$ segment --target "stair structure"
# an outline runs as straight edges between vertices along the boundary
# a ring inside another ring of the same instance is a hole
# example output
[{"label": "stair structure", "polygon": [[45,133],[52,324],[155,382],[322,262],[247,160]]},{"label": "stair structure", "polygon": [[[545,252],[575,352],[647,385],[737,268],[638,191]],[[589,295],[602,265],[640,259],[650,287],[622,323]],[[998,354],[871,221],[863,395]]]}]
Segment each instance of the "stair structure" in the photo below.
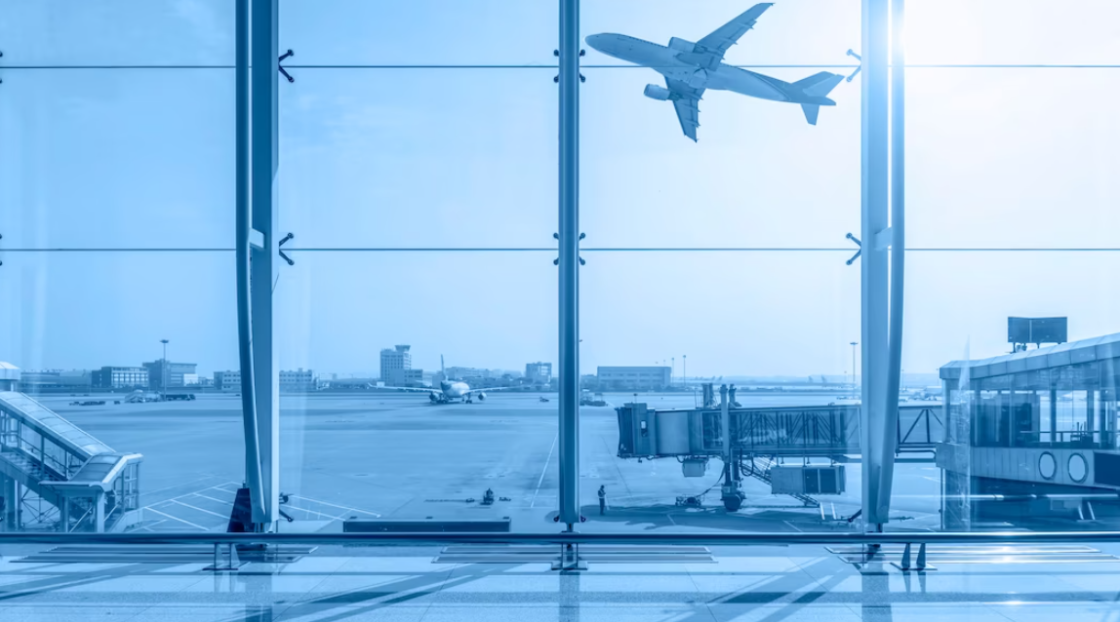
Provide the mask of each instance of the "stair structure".
[{"label": "stair structure", "polygon": [[100,532],[123,530],[139,521],[139,467],[142,455],[119,453],[22,392],[0,392],[0,496],[3,500],[0,522],[5,530],[42,530]]}]

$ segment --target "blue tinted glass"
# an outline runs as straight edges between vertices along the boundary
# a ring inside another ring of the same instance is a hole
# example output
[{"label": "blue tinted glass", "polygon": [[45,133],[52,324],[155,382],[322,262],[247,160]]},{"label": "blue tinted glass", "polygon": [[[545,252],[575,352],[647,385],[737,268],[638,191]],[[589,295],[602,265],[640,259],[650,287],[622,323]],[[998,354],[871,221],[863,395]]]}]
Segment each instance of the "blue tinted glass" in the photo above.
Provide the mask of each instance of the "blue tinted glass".
[{"label": "blue tinted glass", "polygon": [[299,246],[456,247],[501,246],[550,246],[556,225],[556,155],[557,99],[552,69],[427,70],[298,70],[295,84],[281,83],[280,217],[284,227],[296,234]]},{"label": "blue tinted glass", "polygon": [[109,2],[75,2],[64,0],[5,0],[0,7],[0,39],[3,43],[3,64],[7,66],[100,65],[232,65],[234,49],[234,2],[227,0],[116,0]]},{"label": "blue tinted glass", "polygon": [[6,246],[18,248],[183,247],[233,247],[234,152],[233,69],[172,70],[37,70],[7,72],[4,76],[4,96],[0,101],[0,221]]}]

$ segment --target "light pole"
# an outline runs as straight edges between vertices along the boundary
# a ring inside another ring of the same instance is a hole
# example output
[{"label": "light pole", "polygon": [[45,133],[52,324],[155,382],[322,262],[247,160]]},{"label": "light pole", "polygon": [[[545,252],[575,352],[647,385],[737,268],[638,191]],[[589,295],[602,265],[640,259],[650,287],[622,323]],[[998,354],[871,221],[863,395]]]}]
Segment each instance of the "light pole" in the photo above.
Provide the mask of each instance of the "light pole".
[{"label": "light pole", "polygon": [[854,341],[849,344],[852,346],[852,382],[853,400],[857,398],[856,381],[856,347],[859,343]]},{"label": "light pole", "polygon": [[670,384],[669,382],[671,388],[672,385],[672,380],[675,373],[675,357],[671,357],[671,365]]},{"label": "light pole", "polygon": [[161,339],[163,350],[163,357],[161,363],[161,389],[163,398],[166,399],[167,390],[167,345],[170,341],[166,339]]}]

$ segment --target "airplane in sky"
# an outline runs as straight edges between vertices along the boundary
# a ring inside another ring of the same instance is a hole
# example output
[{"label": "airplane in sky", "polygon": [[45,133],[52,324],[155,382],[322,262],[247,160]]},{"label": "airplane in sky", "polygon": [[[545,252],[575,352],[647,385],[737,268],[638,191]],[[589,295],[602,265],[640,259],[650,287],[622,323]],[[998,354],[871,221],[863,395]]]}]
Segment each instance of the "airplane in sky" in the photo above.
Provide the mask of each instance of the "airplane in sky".
[{"label": "airplane in sky", "polygon": [[443,355],[441,355],[441,374],[443,378],[440,382],[439,391],[434,388],[412,387],[373,387],[380,389],[392,389],[400,391],[428,393],[432,404],[446,404],[461,401],[467,403],[473,403],[473,399],[477,397],[480,402],[486,399],[486,391],[498,391],[507,390],[514,387],[498,387],[486,389],[471,389],[466,382],[448,379],[445,372]]},{"label": "airplane in sky", "polygon": [[705,90],[725,90],[757,98],[800,105],[809,124],[816,125],[820,106],[834,106],[836,102],[826,97],[844,77],[828,72],[821,72],[807,78],[791,83],[723,63],[724,55],[745,33],[753,28],[757,20],[774,3],[759,3],[695,43],[675,37],[665,46],[620,34],[606,33],[587,36],[586,42],[593,49],[613,57],[653,69],[665,77],[666,87],[650,84],[645,87],[644,94],[652,99],[672,102],[685,135],[696,142],[699,123],[699,102]]}]

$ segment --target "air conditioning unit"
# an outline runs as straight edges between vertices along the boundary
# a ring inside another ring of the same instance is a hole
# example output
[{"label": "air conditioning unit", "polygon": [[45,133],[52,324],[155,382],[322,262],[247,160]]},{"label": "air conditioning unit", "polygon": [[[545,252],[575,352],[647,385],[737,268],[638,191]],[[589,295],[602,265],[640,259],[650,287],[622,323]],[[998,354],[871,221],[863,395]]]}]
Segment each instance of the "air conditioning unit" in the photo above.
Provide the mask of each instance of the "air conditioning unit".
[{"label": "air conditioning unit", "polygon": [[841,494],[845,492],[846,480],[844,465],[832,465],[830,466],[776,466],[771,468],[770,473],[772,494],[797,494],[816,495]]}]

